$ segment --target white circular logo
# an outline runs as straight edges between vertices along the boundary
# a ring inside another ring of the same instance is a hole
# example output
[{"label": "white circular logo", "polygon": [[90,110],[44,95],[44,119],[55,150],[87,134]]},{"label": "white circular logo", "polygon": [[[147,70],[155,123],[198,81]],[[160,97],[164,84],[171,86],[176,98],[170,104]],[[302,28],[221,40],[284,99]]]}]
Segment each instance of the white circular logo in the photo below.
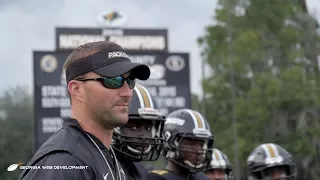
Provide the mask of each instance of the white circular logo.
[{"label": "white circular logo", "polygon": [[98,25],[103,27],[118,26],[124,25],[127,21],[127,17],[123,12],[115,11],[106,11],[108,12],[103,12],[98,15],[97,20]]},{"label": "white circular logo", "polygon": [[180,56],[176,55],[172,55],[167,58],[165,63],[167,68],[172,71],[178,71],[182,70],[185,66],[185,62],[183,58]]},{"label": "white circular logo", "polygon": [[45,72],[49,73],[55,71],[57,69],[58,63],[57,59],[54,56],[50,55],[46,55],[41,58],[40,63],[41,69]]}]

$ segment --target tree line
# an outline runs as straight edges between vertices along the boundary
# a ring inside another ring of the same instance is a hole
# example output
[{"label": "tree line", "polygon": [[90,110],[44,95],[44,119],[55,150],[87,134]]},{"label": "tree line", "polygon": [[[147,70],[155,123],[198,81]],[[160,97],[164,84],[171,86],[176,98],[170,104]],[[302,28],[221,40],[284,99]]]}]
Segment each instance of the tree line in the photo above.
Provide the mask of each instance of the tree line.
[{"label": "tree line", "polygon": [[[201,109],[209,121],[216,139],[215,146],[225,152],[229,157],[233,165],[237,179],[246,179],[247,174],[246,161],[249,154],[259,144],[269,142],[277,143],[287,149],[297,160],[299,179],[318,179],[320,175],[320,80],[319,72],[320,43],[318,23],[306,10],[305,3],[297,0],[220,0],[211,24],[206,27],[205,32],[198,40],[203,58],[212,71],[211,75],[203,80],[202,84],[205,92],[204,99],[198,99],[207,103],[201,103],[194,101],[194,107]],[[236,129],[237,137],[233,137]],[[235,162],[239,158],[239,163]]]}]

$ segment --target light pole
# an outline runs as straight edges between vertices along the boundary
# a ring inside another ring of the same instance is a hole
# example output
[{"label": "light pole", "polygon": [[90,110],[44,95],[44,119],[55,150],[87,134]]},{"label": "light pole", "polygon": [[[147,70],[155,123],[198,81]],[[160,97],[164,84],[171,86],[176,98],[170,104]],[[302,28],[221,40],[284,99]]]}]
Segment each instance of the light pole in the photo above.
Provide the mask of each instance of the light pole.
[{"label": "light pole", "polygon": [[203,93],[202,98],[203,104],[201,108],[202,108],[202,112],[205,117],[207,117],[207,113],[206,110],[207,106],[206,99],[206,95],[204,85],[203,81],[204,83],[206,73],[205,72],[205,68],[206,62],[205,58],[202,58],[202,95]]},{"label": "light pole", "polygon": [[231,11],[230,2],[227,0],[225,0],[224,2],[227,10],[227,27],[228,55],[228,60],[230,63],[230,73],[231,93],[232,113],[233,134],[234,140],[234,160],[236,169],[235,174],[236,179],[240,179],[241,176],[239,167],[238,148],[237,126],[237,118],[235,108],[236,91],[234,75],[234,69],[232,57],[233,57],[233,53],[231,48],[232,36],[232,30]]}]

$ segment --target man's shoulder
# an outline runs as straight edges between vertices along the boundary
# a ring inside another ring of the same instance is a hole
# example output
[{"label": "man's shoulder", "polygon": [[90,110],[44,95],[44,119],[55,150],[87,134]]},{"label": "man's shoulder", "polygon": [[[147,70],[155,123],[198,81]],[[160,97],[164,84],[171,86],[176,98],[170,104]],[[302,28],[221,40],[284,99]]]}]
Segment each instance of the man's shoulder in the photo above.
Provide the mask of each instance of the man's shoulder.
[{"label": "man's shoulder", "polygon": [[77,151],[82,151],[87,148],[78,148],[82,146],[85,143],[81,143],[81,136],[80,132],[67,128],[61,128],[60,130],[52,135],[36,152],[33,157],[29,162],[29,165],[31,165],[47,156],[51,156],[49,157],[56,156],[82,156],[80,155],[82,154]]},{"label": "man's shoulder", "polygon": [[35,165],[45,165],[62,164],[69,165],[82,164],[82,161],[78,158],[69,153],[70,152],[64,151],[53,151],[52,153],[48,154],[36,162]]},{"label": "man's shoulder", "polygon": [[148,172],[147,168],[140,162],[135,162],[133,163],[136,168],[140,170],[142,170],[146,172]]},{"label": "man's shoulder", "polygon": [[21,179],[32,179],[32,177],[41,177],[50,179],[54,176],[55,172],[63,173],[66,176],[73,176],[77,175],[76,170],[78,169],[70,170],[69,170],[65,168],[73,167],[78,168],[84,172],[80,173],[92,178],[93,174],[94,173],[90,172],[91,168],[78,158],[73,156],[69,153],[65,151],[55,151],[37,160],[36,162],[32,163],[33,168],[34,167],[40,167],[37,169],[26,169],[21,173],[20,178]]},{"label": "man's shoulder", "polygon": [[78,121],[70,119],[65,119],[62,128],[60,129],[48,138],[39,149],[43,149],[52,148],[58,148],[68,150],[75,150],[78,145],[80,141],[86,138],[84,133],[76,126]]},{"label": "man's shoulder", "polygon": [[[153,171],[149,171],[147,180],[157,179],[160,180],[182,180],[186,178],[184,177],[179,175],[173,172],[166,170],[151,170]],[[192,177],[193,180],[207,180],[207,178],[203,175],[205,174],[193,174]]]},{"label": "man's shoulder", "polygon": [[203,172],[199,172],[195,174],[194,173],[193,180],[209,180],[209,179]]},{"label": "man's shoulder", "polygon": [[36,153],[47,152],[49,152],[53,150],[61,150],[68,151],[71,153],[75,150],[80,138],[80,137],[79,133],[75,132],[74,131],[70,129],[62,128],[51,136],[48,140],[44,142],[42,146],[38,149]]},{"label": "man's shoulder", "polygon": [[146,179],[147,175],[148,175],[148,171],[146,167],[140,162],[135,162],[133,163],[141,178],[142,179]]}]

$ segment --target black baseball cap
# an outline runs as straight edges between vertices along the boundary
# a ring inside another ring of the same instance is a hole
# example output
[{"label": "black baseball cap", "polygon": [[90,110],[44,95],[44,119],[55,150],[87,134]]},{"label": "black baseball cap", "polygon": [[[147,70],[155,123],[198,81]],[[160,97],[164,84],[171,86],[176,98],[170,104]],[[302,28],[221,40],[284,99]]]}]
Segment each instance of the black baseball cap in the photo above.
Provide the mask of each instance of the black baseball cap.
[{"label": "black baseball cap", "polygon": [[150,76],[150,70],[148,66],[143,64],[137,63],[132,63],[128,56],[126,52],[124,52],[123,48],[115,43],[109,42],[111,47],[97,52],[91,55],[81,59],[77,61],[67,68],[66,73],[66,79],[67,83],[72,80],[76,78],[89,72],[94,72],[102,76],[109,77],[114,77],[119,76],[131,71],[131,75],[140,80],[147,80]]}]

